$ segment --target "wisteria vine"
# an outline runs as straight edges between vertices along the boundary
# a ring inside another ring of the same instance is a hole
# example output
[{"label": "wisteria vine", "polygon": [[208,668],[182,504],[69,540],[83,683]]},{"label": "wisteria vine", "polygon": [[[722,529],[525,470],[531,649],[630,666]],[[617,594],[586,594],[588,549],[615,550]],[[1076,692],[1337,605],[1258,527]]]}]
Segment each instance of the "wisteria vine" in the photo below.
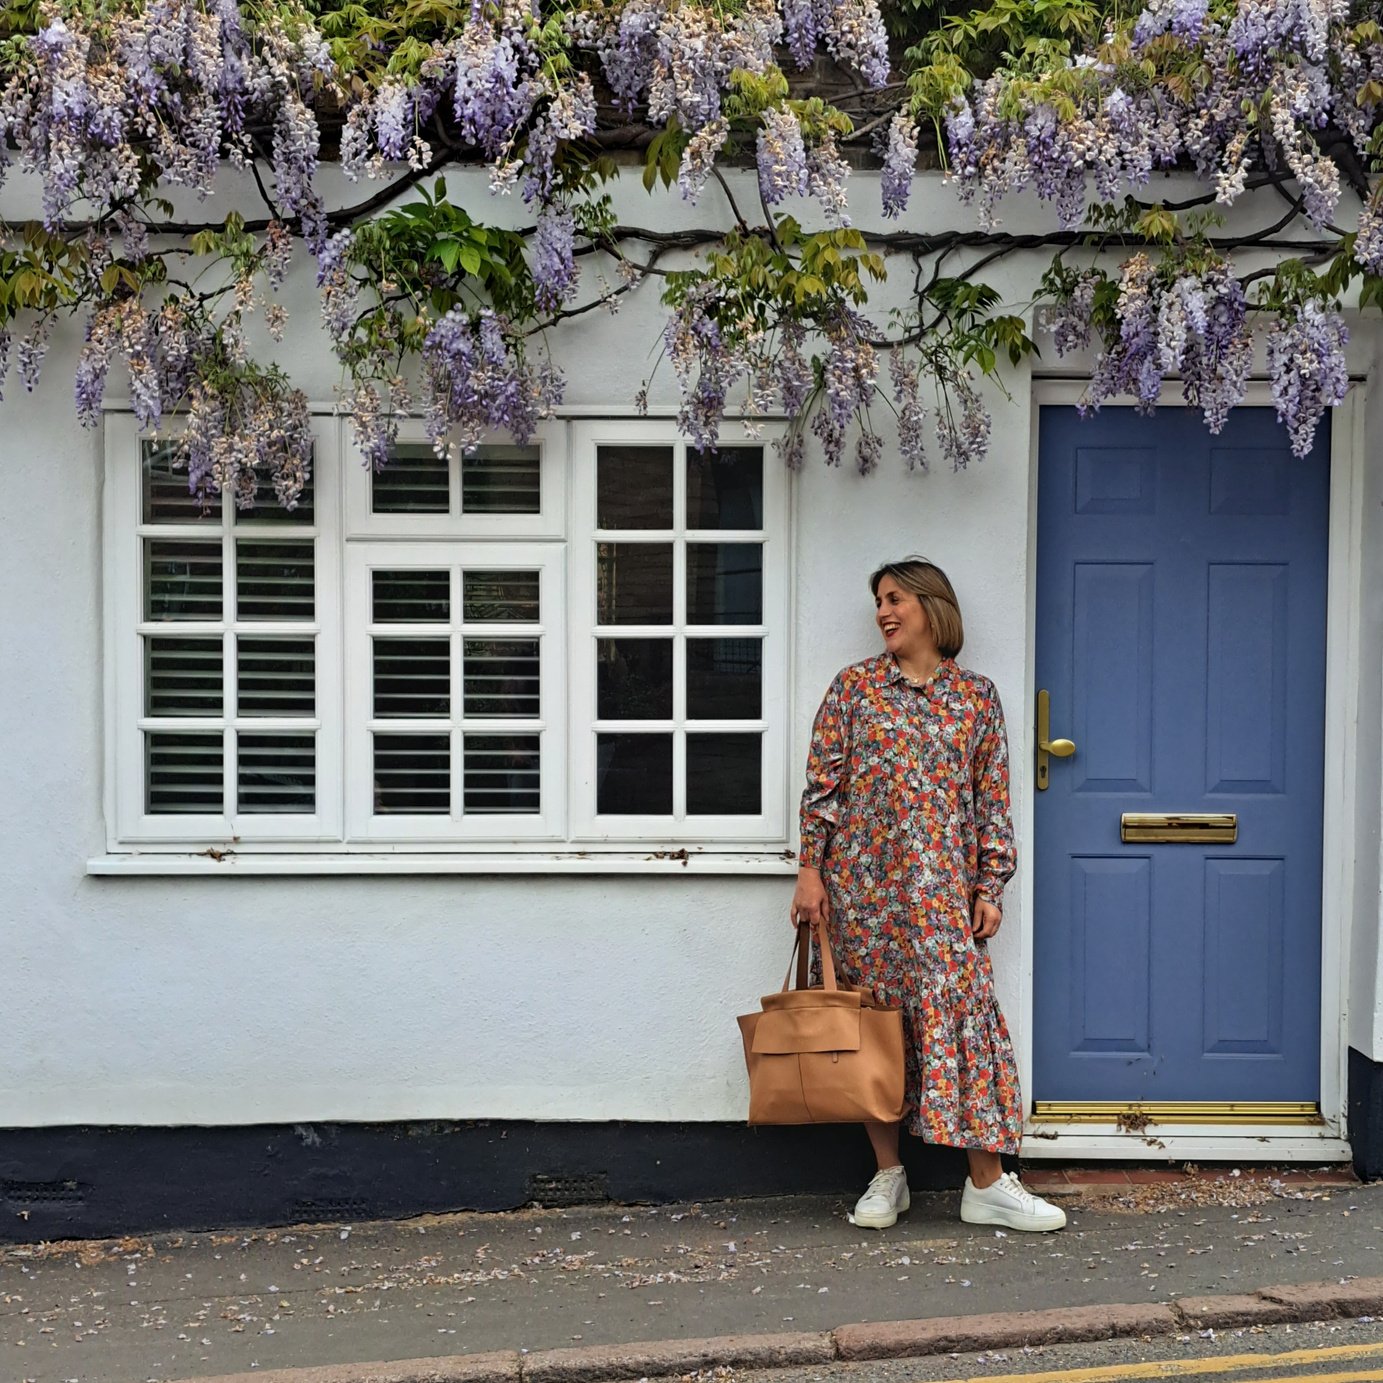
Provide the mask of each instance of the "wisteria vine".
[{"label": "wisteria vine", "polygon": [[[1005,0],[944,22],[924,12],[909,39],[891,41],[878,0],[469,0],[450,6],[404,0],[26,0],[0,17],[0,194],[18,175],[40,190],[36,220],[0,223],[0,377],[32,391],[59,320],[83,322],[74,407],[84,425],[98,422],[112,370],[122,371],[138,422],[152,431],[181,416],[180,449],[193,492],[249,505],[268,488],[291,505],[311,464],[306,399],[283,370],[256,361],[252,341],[283,336],[287,314],[277,295],[299,256],[313,263],[324,323],[343,372],[340,401],[371,464],[386,465],[401,417],[421,414],[435,446],[469,448],[496,431],[524,439],[562,399],[563,379],[546,343],[562,321],[636,292],[659,292],[668,313],[661,354],[679,390],[681,427],[699,446],[714,446],[725,416],[787,418],[783,459],[797,467],[814,446],[829,464],[878,468],[890,429],[906,466],[966,465],[986,454],[991,424],[980,381],[1035,349],[1031,308],[1059,354],[1092,352],[1086,408],[1125,398],[1151,409],[1172,380],[1218,432],[1261,359],[1294,451],[1309,451],[1321,418],[1346,392],[1344,302],[1383,302],[1383,196],[1374,173],[1383,147],[1383,32],[1376,4],[1331,0],[1150,0],[1134,11],[1075,0],[1035,7]],[[645,185],[697,203],[714,183],[733,223],[699,240],[615,225],[608,189],[619,147],[643,152]],[[978,277],[986,262],[1031,243],[997,228],[1005,199],[1025,191],[1052,205],[1059,253],[1034,302],[1008,306]],[[1215,216],[1163,207],[1147,195],[1154,172],[1191,169],[1207,190],[1201,201],[1229,208],[1252,186],[1283,208],[1270,231],[1217,237]],[[977,236],[927,236],[908,230],[918,161],[935,156],[978,221]],[[492,192],[524,203],[529,228],[503,231],[450,202],[434,172],[463,163],[488,167]],[[266,214],[193,227],[173,207],[204,200],[231,179],[252,190]],[[888,276],[888,253],[916,267],[910,305],[880,321],[869,290]],[[755,167],[757,205],[736,205],[723,169]],[[328,162],[361,190],[355,206],[339,206],[323,192]],[[857,184],[879,190],[867,213],[850,203]],[[879,176],[854,180],[851,167],[872,160]]]}]

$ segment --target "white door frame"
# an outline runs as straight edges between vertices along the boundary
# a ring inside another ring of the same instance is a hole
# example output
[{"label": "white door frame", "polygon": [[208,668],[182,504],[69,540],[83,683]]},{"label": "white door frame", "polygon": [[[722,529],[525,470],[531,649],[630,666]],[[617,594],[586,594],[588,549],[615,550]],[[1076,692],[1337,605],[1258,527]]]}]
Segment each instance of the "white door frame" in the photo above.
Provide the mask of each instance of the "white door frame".
[{"label": "white door frame", "polygon": [[[1355,905],[1356,777],[1360,771],[1378,776],[1380,764],[1358,765],[1350,752],[1359,701],[1362,645],[1363,575],[1362,548],[1365,453],[1363,430],[1365,383],[1357,382],[1332,418],[1327,578],[1326,698],[1322,895],[1321,1038],[1321,1126],[1158,1124],[1142,1132],[1125,1132],[1111,1124],[1037,1123],[1032,1118],[1034,870],[1021,871],[1022,994],[1018,1059],[1023,1077],[1026,1119],[1023,1155],[1027,1159],[1234,1160],[1330,1162],[1350,1159],[1346,1133],[1348,982],[1348,943]],[[1032,755],[1031,709],[1035,704],[1036,595],[1039,411],[1043,406],[1074,405],[1084,395],[1085,383],[1071,379],[1033,379],[1032,396],[1027,583],[1027,645],[1023,733],[1014,739]],[[1030,771],[1020,776],[1024,790],[1015,802],[1020,849],[1027,860],[1034,859],[1034,796]],[[1250,384],[1245,406],[1271,405],[1268,383]],[[1163,408],[1183,407],[1178,384],[1171,383],[1163,390]]]}]

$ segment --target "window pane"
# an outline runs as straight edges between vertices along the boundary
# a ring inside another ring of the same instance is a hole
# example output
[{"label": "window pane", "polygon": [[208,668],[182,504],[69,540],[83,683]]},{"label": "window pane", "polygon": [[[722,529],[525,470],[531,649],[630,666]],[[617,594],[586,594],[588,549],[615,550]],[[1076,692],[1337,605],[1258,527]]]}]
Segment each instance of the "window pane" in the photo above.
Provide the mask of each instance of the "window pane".
[{"label": "window pane", "polygon": [[540,741],[538,736],[508,736],[466,735],[464,742],[463,762],[464,774],[464,809],[467,814],[534,814],[540,810]]},{"label": "window pane", "polygon": [[539,644],[537,640],[487,640],[465,639],[464,644],[464,713],[467,717],[504,716],[536,717],[539,713]]},{"label": "window pane", "polygon": [[537,514],[541,511],[540,452],[538,446],[484,445],[462,458],[462,511],[467,514]]},{"label": "window pane", "polygon": [[673,713],[673,647],[671,639],[620,639],[599,639],[597,651],[597,718],[602,719],[670,719]]},{"label": "window pane", "polygon": [[762,546],[758,544],[708,544],[690,543],[687,548],[687,618],[689,624],[756,624],[762,622]]},{"label": "window pane", "polygon": [[374,813],[445,814],[450,811],[450,751],[448,735],[391,735],[375,734],[374,739]]},{"label": "window pane", "polygon": [[371,507],[373,513],[449,513],[449,463],[445,457],[439,457],[430,444],[398,443],[385,467],[371,475]]},{"label": "window pane", "polygon": [[375,718],[435,718],[448,716],[450,712],[450,641],[446,639],[408,639],[376,638],[373,643],[374,694],[373,702]]},{"label": "window pane", "polygon": [[221,814],[223,810],[223,735],[218,731],[193,734],[149,732],[145,735],[146,769],[146,811],[151,814]]},{"label": "window pane", "polygon": [[220,715],[223,703],[223,641],[219,636],[211,638],[187,639],[151,637],[145,639],[145,713],[150,716],[193,716]]},{"label": "window pane", "polygon": [[652,734],[602,733],[597,736],[597,813],[603,815],[669,815],[672,810],[672,766],[673,736],[665,733]]},{"label": "window pane", "polygon": [[687,527],[691,529],[761,529],[763,525],[763,449],[757,446],[724,447],[708,452],[689,450],[687,478]]},{"label": "window pane", "polygon": [[242,813],[313,813],[316,809],[315,786],[315,736],[311,734],[274,735],[241,733],[238,737],[238,810]]},{"label": "window pane", "polygon": [[464,571],[463,576],[463,618],[468,622],[492,621],[535,622],[539,620],[540,577],[538,571]]},{"label": "window pane", "polygon": [[219,540],[205,542],[153,539],[146,539],[144,544],[145,562],[145,618],[152,620],[220,620],[222,616],[222,548]]},{"label": "window pane", "polygon": [[314,616],[314,546],[312,542],[266,542],[241,539],[236,546],[237,618],[243,620],[311,620]]},{"label": "window pane", "polygon": [[689,733],[687,737],[687,815],[758,815],[761,811],[762,746],[759,734],[709,734]]},{"label": "window pane", "polygon": [[175,469],[174,464],[176,449],[172,442],[158,443],[146,440],[142,444],[142,522],[147,523],[195,523],[219,525],[221,516],[221,500],[216,497],[205,511],[200,502],[189,492],[189,474],[185,465]]},{"label": "window pane", "polygon": [[237,644],[238,694],[238,714],[274,716],[313,715],[315,708],[315,678],[314,639],[268,639],[240,637]]},{"label": "window pane", "polygon": [[670,544],[599,543],[597,558],[597,622],[601,624],[670,624],[672,620],[673,572],[673,548]]},{"label": "window pane", "polygon": [[673,525],[673,476],[674,454],[672,447],[603,446],[597,449],[597,527],[609,529],[670,529]]},{"label": "window pane", "polygon": [[450,573],[446,570],[407,570],[389,571],[377,570],[372,573],[372,617],[375,622],[447,622],[450,618]]},{"label": "window pane", "polygon": [[758,719],[762,713],[762,641],[758,639],[689,639],[687,645],[687,716],[692,719]]}]

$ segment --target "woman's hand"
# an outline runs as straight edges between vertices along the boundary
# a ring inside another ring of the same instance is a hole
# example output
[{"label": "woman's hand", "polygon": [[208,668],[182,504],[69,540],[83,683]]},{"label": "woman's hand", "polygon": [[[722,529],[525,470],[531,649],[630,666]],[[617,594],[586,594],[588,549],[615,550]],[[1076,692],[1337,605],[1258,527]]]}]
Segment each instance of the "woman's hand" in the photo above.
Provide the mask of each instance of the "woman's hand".
[{"label": "woman's hand", "polygon": [[803,864],[800,868],[790,910],[790,919],[794,927],[803,922],[811,923],[814,927],[821,928],[829,921],[829,905],[825,889],[818,869]]},{"label": "woman's hand", "polygon": [[1002,922],[1002,914],[997,906],[981,897],[975,897],[972,913],[972,932],[976,940],[981,941],[988,940],[996,934]]}]

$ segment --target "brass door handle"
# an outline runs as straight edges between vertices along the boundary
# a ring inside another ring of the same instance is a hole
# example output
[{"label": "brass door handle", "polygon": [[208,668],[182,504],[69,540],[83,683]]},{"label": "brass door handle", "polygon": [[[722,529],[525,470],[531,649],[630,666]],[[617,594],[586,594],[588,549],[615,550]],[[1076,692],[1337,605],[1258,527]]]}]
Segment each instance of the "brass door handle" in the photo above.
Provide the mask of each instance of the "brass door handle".
[{"label": "brass door handle", "polygon": [[1068,739],[1060,738],[1053,740],[1050,735],[1050,694],[1044,689],[1037,694],[1037,723],[1036,786],[1038,790],[1045,790],[1049,787],[1050,757],[1065,758],[1076,754],[1076,744]]}]

